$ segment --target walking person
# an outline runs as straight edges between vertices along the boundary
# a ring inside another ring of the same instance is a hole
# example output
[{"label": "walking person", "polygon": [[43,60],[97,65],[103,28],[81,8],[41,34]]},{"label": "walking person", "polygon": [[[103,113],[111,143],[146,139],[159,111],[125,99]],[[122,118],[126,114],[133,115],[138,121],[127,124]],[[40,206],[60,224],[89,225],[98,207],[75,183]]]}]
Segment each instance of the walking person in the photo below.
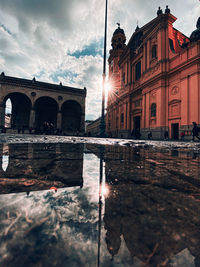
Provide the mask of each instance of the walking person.
[{"label": "walking person", "polygon": [[199,128],[197,126],[196,122],[192,122],[193,124],[192,135],[193,133],[193,142],[195,139],[195,137],[199,139],[200,141],[200,137],[198,135]]},{"label": "walking person", "polygon": [[149,132],[148,134],[148,138],[149,140],[152,139],[152,132]]},{"label": "walking person", "polygon": [[181,132],[181,140],[183,141],[185,136],[185,132]]},{"label": "walking person", "polygon": [[164,140],[167,140],[169,137],[168,131],[165,131],[164,134]]}]

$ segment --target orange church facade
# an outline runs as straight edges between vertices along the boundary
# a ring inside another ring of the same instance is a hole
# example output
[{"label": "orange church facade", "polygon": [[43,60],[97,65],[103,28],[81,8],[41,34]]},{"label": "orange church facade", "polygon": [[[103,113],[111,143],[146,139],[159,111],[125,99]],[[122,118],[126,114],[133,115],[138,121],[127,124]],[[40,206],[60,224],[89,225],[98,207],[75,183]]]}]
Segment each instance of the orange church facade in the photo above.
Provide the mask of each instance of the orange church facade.
[{"label": "orange church facade", "polygon": [[108,135],[115,137],[121,137],[128,138],[137,133],[142,138],[146,139],[151,132],[153,139],[164,139],[167,132],[170,139],[180,139],[184,133],[186,139],[191,139],[192,122],[196,122],[200,126],[200,18],[197,22],[197,29],[193,31],[189,38],[173,27],[176,17],[171,14],[168,5],[164,12],[159,8],[157,12],[157,17],[145,25],[141,28],[137,27],[127,45],[124,31],[119,26],[115,31],[112,38],[112,47],[108,61],[109,63],[109,81],[111,85],[111,89],[108,94],[106,122],[106,131]]}]

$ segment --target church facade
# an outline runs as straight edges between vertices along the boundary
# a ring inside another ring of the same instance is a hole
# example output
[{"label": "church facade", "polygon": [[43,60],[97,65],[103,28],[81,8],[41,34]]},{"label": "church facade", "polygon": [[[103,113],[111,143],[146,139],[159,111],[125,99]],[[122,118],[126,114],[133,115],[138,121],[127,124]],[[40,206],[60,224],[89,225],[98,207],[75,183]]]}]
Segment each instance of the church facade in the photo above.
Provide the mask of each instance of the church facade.
[{"label": "church facade", "polygon": [[52,126],[54,131],[60,133],[68,135],[81,134],[85,134],[85,108],[86,88],[81,89],[65,86],[63,86],[61,82],[59,85],[36,81],[36,79],[29,80],[7,76],[2,72],[0,76],[0,126],[2,130],[5,126],[5,115],[6,103],[9,98],[11,102],[12,110],[10,126],[12,130],[16,129],[21,132],[33,131],[37,133],[41,133],[44,132],[44,126],[47,124]]},{"label": "church facade", "polygon": [[181,135],[187,139],[191,139],[192,122],[196,122],[200,126],[200,18],[198,19],[196,27],[189,38],[173,27],[176,17],[171,14],[168,5],[163,13],[159,6],[156,18],[139,29],[138,25],[127,45],[124,30],[118,26],[113,35],[111,43],[112,47],[108,60],[109,64],[109,80],[112,89],[108,93],[106,124],[106,130],[108,135],[115,137],[123,137],[127,138],[133,136],[147,138],[150,133],[153,139],[162,139],[168,136],[173,139],[180,139]]}]

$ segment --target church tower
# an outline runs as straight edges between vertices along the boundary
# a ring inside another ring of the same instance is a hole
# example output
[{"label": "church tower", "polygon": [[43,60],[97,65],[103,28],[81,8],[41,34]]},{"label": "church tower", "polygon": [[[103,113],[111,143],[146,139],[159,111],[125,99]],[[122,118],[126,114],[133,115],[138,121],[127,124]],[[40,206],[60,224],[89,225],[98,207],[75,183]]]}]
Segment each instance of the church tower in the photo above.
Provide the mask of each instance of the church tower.
[{"label": "church tower", "polygon": [[117,95],[118,95],[118,91],[121,86],[121,81],[119,65],[119,61],[120,57],[126,46],[125,41],[126,43],[126,37],[123,29],[120,28],[120,24],[118,22],[118,27],[114,32],[111,40],[111,44],[112,48],[110,51],[110,55],[108,60],[109,64],[109,80],[111,88],[111,89],[108,96],[108,101],[111,101],[112,103],[112,100],[116,99]]},{"label": "church tower", "polygon": [[108,134],[113,131],[114,127],[116,128],[116,126],[118,123],[119,118],[113,113],[113,105],[116,105],[116,101],[118,100],[121,86],[121,82],[123,79],[120,74],[120,70],[119,63],[120,57],[126,47],[126,37],[124,33],[124,30],[120,28],[120,24],[118,22],[118,27],[114,32],[111,40],[111,44],[112,48],[110,51],[110,55],[108,60],[109,64],[109,77],[110,89],[108,93],[107,106],[107,112],[108,116],[106,118],[107,122],[106,125],[107,129],[106,129]]}]

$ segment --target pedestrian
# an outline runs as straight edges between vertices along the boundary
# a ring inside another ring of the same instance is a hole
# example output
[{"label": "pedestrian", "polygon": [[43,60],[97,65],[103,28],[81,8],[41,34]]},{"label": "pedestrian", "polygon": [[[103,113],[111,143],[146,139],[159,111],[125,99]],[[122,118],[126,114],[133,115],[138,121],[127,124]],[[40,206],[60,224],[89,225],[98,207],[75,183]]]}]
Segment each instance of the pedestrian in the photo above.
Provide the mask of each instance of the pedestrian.
[{"label": "pedestrian", "polygon": [[41,130],[42,134],[46,134],[45,135],[49,134],[49,123],[45,121],[44,122],[42,126],[42,132]]},{"label": "pedestrian", "polygon": [[29,127],[29,134],[32,134],[33,128],[31,127]]},{"label": "pedestrian", "polygon": [[165,131],[164,134],[164,139],[167,140],[169,136],[168,133],[168,131]]},{"label": "pedestrian", "polygon": [[148,135],[148,136],[149,141],[152,137],[152,132],[149,132]]},{"label": "pedestrian", "polygon": [[181,140],[184,140],[185,134],[185,132],[181,132]]},{"label": "pedestrian", "polygon": [[135,133],[135,137],[136,139],[140,139],[141,135],[140,133],[140,129],[138,129],[140,128],[136,129]]},{"label": "pedestrian", "polygon": [[197,127],[197,123],[196,122],[192,122],[193,124],[192,135],[193,133],[193,142],[195,139],[195,137],[199,139],[200,141],[199,135],[198,137],[199,128]]},{"label": "pedestrian", "polygon": [[49,123],[49,134],[53,135],[54,133],[54,125],[51,121],[51,123]]},{"label": "pedestrian", "polygon": [[24,134],[25,128],[24,124],[23,126],[22,124],[22,134]]}]

